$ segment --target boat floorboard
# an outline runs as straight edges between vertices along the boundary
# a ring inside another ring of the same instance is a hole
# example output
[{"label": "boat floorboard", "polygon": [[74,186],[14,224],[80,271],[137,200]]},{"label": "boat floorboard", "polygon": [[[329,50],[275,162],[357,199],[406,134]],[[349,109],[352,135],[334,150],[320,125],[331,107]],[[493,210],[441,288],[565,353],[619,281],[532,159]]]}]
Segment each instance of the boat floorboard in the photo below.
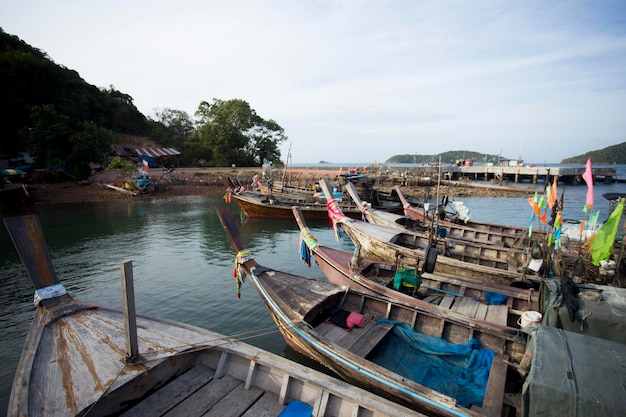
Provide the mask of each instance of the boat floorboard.
[{"label": "boat floorboard", "polygon": [[442,308],[452,310],[469,317],[503,325],[507,325],[507,321],[509,309],[509,305],[489,305],[469,297],[455,297],[451,295],[445,295],[438,304],[436,299],[432,298],[432,303]]},{"label": "boat floorboard", "polygon": [[321,323],[315,330],[325,338],[335,344],[344,348],[361,357],[366,357],[378,344],[391,329],[393,326],[388,323],[376,325],[377,319],[369,317],[363,327],[354,327],[351,331],[347,331],[341,327],[328,322]]},{"label": "boat floorboard", "polygon": [[273,393],[266,392],[258,387],[245,388],[243,382],[227,375],[221,378],[214,378],[215,371],[203,365],[198,364],[185,373],[170,382],[135,406],[124,413],[124,417],[153,416],[171,417],[180,416],[190,417],[201,416],[217,416],[230,417],[253,416],[278,416],[286,406],[279,403],[278,396]]}]

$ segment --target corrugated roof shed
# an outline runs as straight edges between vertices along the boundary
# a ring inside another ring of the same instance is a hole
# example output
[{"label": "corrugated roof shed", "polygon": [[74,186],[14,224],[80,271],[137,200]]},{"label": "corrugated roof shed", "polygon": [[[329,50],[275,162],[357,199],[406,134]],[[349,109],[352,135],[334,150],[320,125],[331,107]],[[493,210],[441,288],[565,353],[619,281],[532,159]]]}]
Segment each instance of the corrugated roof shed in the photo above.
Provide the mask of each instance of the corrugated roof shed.
[{"label": "corrugated roof shed", "polygon": [[173,148],[138,148],[134,150],[138,156],[146,156],[156,158],[160,158],[166,156],[176,156],[182,154]]}]

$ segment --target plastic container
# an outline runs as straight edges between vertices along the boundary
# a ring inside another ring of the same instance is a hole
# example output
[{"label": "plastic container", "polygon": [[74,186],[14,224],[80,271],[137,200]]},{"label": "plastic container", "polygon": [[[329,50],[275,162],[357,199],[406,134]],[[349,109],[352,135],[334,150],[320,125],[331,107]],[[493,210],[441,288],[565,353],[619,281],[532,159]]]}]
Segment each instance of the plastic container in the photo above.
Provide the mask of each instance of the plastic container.
[{"label": "plastic container", "polygon": [[536,311],[525,311],[527,312],[523,312],[517,323],[521,328],[525,328],[528,325],[532,323],[536,324],[540,324],[542,319],[542,314]]}]

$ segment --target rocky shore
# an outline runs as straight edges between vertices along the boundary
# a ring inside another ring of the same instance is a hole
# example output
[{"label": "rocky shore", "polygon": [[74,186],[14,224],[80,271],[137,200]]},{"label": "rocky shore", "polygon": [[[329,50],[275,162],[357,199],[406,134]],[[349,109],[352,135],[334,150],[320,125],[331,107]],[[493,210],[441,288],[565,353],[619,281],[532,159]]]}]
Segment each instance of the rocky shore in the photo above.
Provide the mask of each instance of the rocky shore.
[{"label": "rocky shore", "polygon": [[[180,168],[171,173],[164,173],[159,170],[149,171],[150,177],[156,184],[156,191],[135,196],[106,187],[105,184],[111,184],[120,188],[124,188],[125,176],[115,171],[108,171],[93,174],[88,181],[66,181],[51,183],[44,182],[33,185],[32,199],[36,202],[49,204],[60,203],[87,203],[135,199],[142,200],[194,195],[203,196],[223,196],[226,190],[222,180],[223,176],[239,177],[242,183],[247,184],[254,174],[262,175],[261,168],[230,169],[226,168]],[[525,188],[516,189],[497,184],[461,182],[440,186],[440,195],[484,197],[502,197],[531,195],[535,189]],[[332,181],[337,179],[338,172],[334,170],[309,168],[290,168],[287,173],[276,170],[268,174],[276,180],[281,180],[284,174],[294,184],[305,186],[313,183],[321,178],[327,178]],[[423,185],[417,181],[408,180],[401,186],[405,195],[418,198],[424,197],[428,192],[432,195],[435,191],[432,184]],[[383,192],[388,192],[397,184],[401,184],[401,179],[392,177],[378,177],[372,174],[371,178],[378,178],[374,188]]]}]

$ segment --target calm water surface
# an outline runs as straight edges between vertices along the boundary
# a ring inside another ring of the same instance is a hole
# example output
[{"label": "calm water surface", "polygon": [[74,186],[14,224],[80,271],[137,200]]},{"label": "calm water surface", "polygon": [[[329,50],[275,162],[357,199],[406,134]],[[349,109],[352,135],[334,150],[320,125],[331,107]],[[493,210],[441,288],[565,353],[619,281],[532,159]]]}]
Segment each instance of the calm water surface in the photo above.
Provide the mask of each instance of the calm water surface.
[{"label": "calm water surface", "polygon": [[[275,353],[291,354],[251,283],[244,283],[241,299],[236,299],[233,275],[234,255],[215,212],[216,208],[225,204],[221,198],[185,197],[172,199],[136,202],[113,201],[109,203],[35,206],[32,211],[39,215],[56,272],[70,294],[79,299],[121,309],[120,263],[125,260],[133,260],[137,312],[177,320],[236,337]],[[13,377],[34,312],[32,287],[3,224],[0,233],[0,362],[0,410],[6,410]],[[309,269],[298,257],[299,233],[295,221],[285,220],[242,219],[241,230],[244,241],[259,263],[297,274],[324,279],[320,270],[314,265]],[[527,227],[531,212],[526,197],[510,198],[457,198],[469,207],[473,219]],[[559,186],[559,194],[565,190],[565,218],[584,219],[583,206],[587,188],[583,186]],[[326,221],[308,224],[322,244],[352,251],[354,246],[348,240],[337,242]],[[610,205],[600,196],[607,192],[626,192],[626,184],[598,184],[596,188],[596,208],[601,210],[600,219],[605,219]],[[231,206],[237,217],[240,213],[234,202]]]}]

